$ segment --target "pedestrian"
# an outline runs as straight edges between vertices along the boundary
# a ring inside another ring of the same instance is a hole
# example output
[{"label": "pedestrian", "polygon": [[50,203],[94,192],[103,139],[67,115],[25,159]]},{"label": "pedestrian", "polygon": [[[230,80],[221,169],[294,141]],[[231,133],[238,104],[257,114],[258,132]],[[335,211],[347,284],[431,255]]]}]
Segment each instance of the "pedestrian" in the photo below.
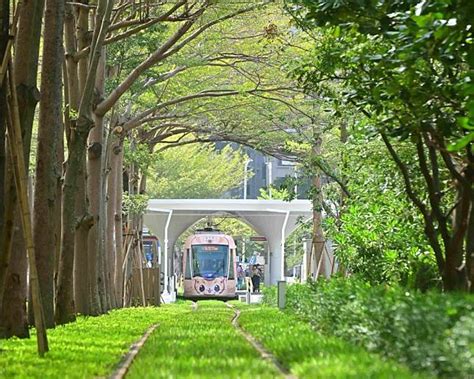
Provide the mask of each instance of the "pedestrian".
[{"label": "pedestrian", "polygon": [[242,267],[243,266],[239,264],[237,268],[237,290],[241,290],[243,288],[243,284],[245,277],[245,273]]},{"label": "pedestrian", "polygon": [[251,272],[250,267],[248,264],[244,272],[245,276],[245,288],[247,292],[253,292],[253,286],[251,278]]},{"label": "pedestrian", "polygon": [[261,275],[262,273],[260,269],[258,264],[252,267],[251,277],[253,289],[253,292],[260,292],[260,285]]}]

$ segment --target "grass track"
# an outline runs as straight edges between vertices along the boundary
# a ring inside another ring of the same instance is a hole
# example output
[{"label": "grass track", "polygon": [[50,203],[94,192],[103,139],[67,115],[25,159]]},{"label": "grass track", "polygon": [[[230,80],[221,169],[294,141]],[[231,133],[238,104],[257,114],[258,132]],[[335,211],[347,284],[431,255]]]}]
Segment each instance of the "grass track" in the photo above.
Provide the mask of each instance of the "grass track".
[{"label": "grass track", "polygon": [[[131,344],[139,339],[150,325],[158,322],[160,326],[150,337],[136,358],[127,378],[272,378],[280,377],[273,365],[263,359],[231,324],[234,312],[221,302],[200,302],[197,311],[193,311],[189,302],[163,306],[159,308],[136,308],[117,310],[99,317],[82,317],[76,322],[48,331],[51,350],[43,360],[36,355],[36,340],[0,340],[0,378],[85,378],[104,377],[109,376]],[[238,305],[241,310],[239,324],[257,339],[285,366],[301,378],[413,378],[422,377],[411,373],[404,367],[335,338],[322,336],[310,329],[309,325],[293,316],[268,307],[253,307]]]},{"label": "grass track", "polygon": [[126,378],[272,378],[279,377],[278,373],[270,363],[261,359],[259,355],[248,343],[231,324],[234,313],[231,309],[226,308],[223,302],[207,302],[201,301],[196,311],[192,310],[190,305],[177,305],[173,307],[163,308],[164,312],[159,328],[154,332],[136,358]]},{"label": "grass track", "polygon": [[375,354],[369,353],[363,349],[333,337],[323,336],[314,332],[309,325],[293,316],[274,308],[264,307],[251,307],[238,305],[242,312],[238,322],[245,330],[256,337],[264,345],[267,350],[271,351],[280,362],[294,374],[300,378],[416,378],[422,378],[423,376],[409,371],[409,369],[392,361],[387,361]]},{"label": "grass track", "polygon": [[48,331],[48,335],[50,351],[44,358],[39,358],[36,351],[36,338],[0,340],[0,378],[91,378],[109,375],[113,370],[120,360],[121,356],[127,352],[131,344],[139,339],[150,325],[158,322],[161,317],[161,308],[129,308],[114,311],[98,317],[79,317],[77,321]]}]

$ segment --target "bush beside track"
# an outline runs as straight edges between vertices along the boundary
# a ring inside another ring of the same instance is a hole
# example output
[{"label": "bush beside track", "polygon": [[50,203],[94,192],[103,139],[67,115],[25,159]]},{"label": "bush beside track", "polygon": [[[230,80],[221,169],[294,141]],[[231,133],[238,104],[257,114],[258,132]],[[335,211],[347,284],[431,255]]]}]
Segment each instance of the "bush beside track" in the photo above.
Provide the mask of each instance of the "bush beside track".
[{"label": "bush beside track", "polygon": [[[310,322],[314,329],[324,334],[338,337],[406,365],[415,370],[442,377],[452,377],[463,378],[474,377],[474,299],[473,295],[430,293],[425,294],[410,292],[400,288],[378,286],[372,287],[356,279],[334,278],[329,281],[320,281],[303,285],[297,284],[289,286],[287,290],[287,312],[294,313],[303,319]],[[265,289],[264,303],[276,306],[276,287]]]}]

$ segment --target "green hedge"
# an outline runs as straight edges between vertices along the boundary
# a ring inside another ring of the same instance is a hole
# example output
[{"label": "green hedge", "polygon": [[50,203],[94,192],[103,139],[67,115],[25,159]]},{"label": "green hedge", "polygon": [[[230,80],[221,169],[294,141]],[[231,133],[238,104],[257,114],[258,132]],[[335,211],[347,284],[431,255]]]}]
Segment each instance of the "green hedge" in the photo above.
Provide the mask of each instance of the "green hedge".
[{"label": "green hedge", "polygon": [[[334,278],[329,281],[289,286],[287,292],[287,309],[310,322],[316,330],[328,335],[334,335],[362,346],[368,350],[396,360],[416,370],[443,377],[474,377],[474,297],[470,295],[430,293],[426,294],[410,292],[400,288],[386,287],[373,287],[355,279]],[[268,304],[276,305],[276,288],[270,288],[265,291],[264,301]]]}]

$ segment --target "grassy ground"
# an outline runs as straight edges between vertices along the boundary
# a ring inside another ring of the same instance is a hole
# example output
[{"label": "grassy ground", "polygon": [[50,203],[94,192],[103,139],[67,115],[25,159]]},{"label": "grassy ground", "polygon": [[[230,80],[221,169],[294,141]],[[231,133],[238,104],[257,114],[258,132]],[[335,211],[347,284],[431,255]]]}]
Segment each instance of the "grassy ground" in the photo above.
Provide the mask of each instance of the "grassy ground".
[{"label": "grassy ground", "polygon": [[109,314],[98,317],[80,317],[77,322],[58,327],[52,330],[48,330],[50,352],[46,354],[45,358],[38,358],[36,351],[36,338],[24,340],[16,339],[0,340],[0,378],[91,378],[109,375],[120,360],[122,355],[127,352],[131,344],[140,338],[148,327],[159,320],[161,313],[158,308],[130,308],[114,311]]},{"label": "grassy ground", "polygon": [[223,302],[201,302],[197,310],[193,311],[189,305],[179,305],[164,309],[160,326],[149,339],[135,360],[126,378],[275,378],[279,375],[270,364],[262,360],[258,354],[230,323],[234,312],[226,307]]},{"label": "grassy ground", "polygon": [[369,353],[363,349],[347,343],[339,339],[332,337],[323,336],[314,332],[307,323],[300,320],[294,316],[281,312],[277,309],[268,307],[251,307],[239,306],[242,311],[238,322],[245,330],[253,335],[262,342],[266,349],[272,352],[283,365],[300,378],[420,378],[419,374],[413,374],[405,367],[391,361],[385,361],[377,355]]},{"label": "grassy ground", "polygon": [[[139,339],[150,325],[158,322],[159,326],[152,334],[132,365],[127,378],[274,378],[280,375],[271,364],[261,359],[259,355],[231,324],[234,312],[221,302],[213,301],[200,302],[197,310],[193,311],[189,302],[163,306],[159,308],[133,308],[114,311],[107,315],[91,318],[81,318],[76,322],[49,331],[50,351],[43,360],[36,355],[36,339],[0,341],[0,378],[85,378],[104,377],[111,374],[130,345]],[[300,378],[407,378],[416,377],[405,368],[392,362],[383,361],[380,357],[335,338],[321,336],[310,329],[308,324],[274,308],[239,305],[242,311],[239,321],[243,328],[252,334],[287,367]]]}]

